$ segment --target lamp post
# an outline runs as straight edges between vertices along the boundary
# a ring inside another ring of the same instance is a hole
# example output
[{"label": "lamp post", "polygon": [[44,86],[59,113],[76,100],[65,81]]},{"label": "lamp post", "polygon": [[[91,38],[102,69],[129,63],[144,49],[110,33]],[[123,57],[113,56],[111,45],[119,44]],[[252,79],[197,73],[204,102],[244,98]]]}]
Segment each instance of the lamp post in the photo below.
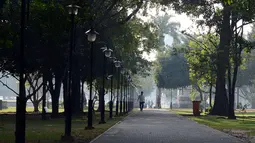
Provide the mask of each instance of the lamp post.
[{"label": "lamp post", "polygon": [[122,111],[123,107],[123,80],[124,80],[123,76],[125,72],[123,68],[121,71],[121,76],[120,81],[121,79],[120,85],[121,83],[120,87],[121,85],[120,89],[121,91],[120,100],[120,115],[124,114],[123,113]]},{"label": "lamp post", "polygon": [[65,111],[65,133],[63,137],[63,138],[67,139],[65,138],[71,137],[71,129],[72,111],[71,93],[71,89],[72,71],[72,64],[74,45],[74,19],[77,14],[78,14],[78,10],[80,7],[76,5],[72,5],[72,4],[67,6],[68,10],[69,15],[70,13],[71,19],[71,26],[70,41],[70,45],[68,59],[68,73],[67,77],[68,81],[67,86],[67,96],[69,96],[65,99],[67,99],[67,111]]},{"label": "lamp post", "polygon": [[125,82],[125,99],[124,103],[126,104],[124,104],[125,106],[124,108],[125,110],[126,115],[128,112],[127,108],[128,110],[128,73],[126,73]]},{"label": "lamp post", "polygon": [[129,79],[130,87],[130,110],[129,108],[130,112],[133,108],[133,94],[134,90],[133,92],[134,88],[132,85],[132,79],[130,75]]},{"label": "lamp post", "polygon": [[113,109],[113,100],[112,102],[113,98],[113,73],[114,67],[114,65],[115,67],[114,62],[116,59],[115,57],[111,57],[111,58],[113,61],[111,64],[111,73],[112,75],[109,75],[108,78],[109,79],[111,80],[111,86],[110,84],[111,88],[111,93],[109,105],[110,113],[109,114],[109,118],[112,119],[113,113],[112,115]]},{"label": "lamp post", "polygon": [[123,114],[127,113],[126,112],[126,94],[127,96],[126,89],[126,78],[124,74],[123,79],[123,83],[124,81],[123,86]]},{"label": "lamp post", "polygon": [[104,84],[105,86],[105,74],[106,70],[105,72],[106,68],[105,61],[106,61],[105,59],[110,57],[112,52],[112,50],[107,48],[105,45],[104,47],[100,48],[102,49],[104,54],[103,55],[103,68],[102,83],[101,95],[101,100],[99,101],[101,104],[101,109],[100,111],[101,119],[99,123],[99,124],[103,124],[106,123],[105,120],[105,100],[104,102],[105,89]]},{"label": "lamp post", "polygon": [[129,102],[128,110],[130,113],[131,109],[131,87],[130,83],[131,84],[129,79],[129,101],[128,104]]},{"label": "lamp post", "polygon": [[26,133],[25,135],[26,121],[26,100],[25,89],[24,70],[24,52],[25,42],[24,44],[25,38],[25,26],[26,6],[26,2],[27,1],[23,0],[21,2],[21,11],[20,30],[20,52],[19,59],[20,63],[19,68],[19,95],[16,99],[16,113],[15,140],[16,143],[25,143],[25,139]]},{"label": "lamp post", "polygon": [[171,100],[170,105],[170,109],[172,109],[172,88],[171,90]]},{"label": "lamp post", "polygon": [[117,70],[117,93],[116,108],[116,116],[120,115],[119,114],[119,95],[120,81],[120,73],[119,69],[121,65],[121,62],[117,60],[115,60],[114,63]]},{"label": "lamp post", "polygon": [[92,91],[93,89],[92,85],[93,87],[93,45],[97,37],[98,33],[92,28],[85,33],[87,36],[88,41],[91,43],[90,56],[90,92],[89,101],[88,114],[87,118],[88,116],[88,123],[86,129],[92,129],[94,128],[92,124],[92,119],[93,121],[92,117],[93,107]]},{"label": "lamp post", "polygon": [[130,75],[127,75],[127,85],[128,83],[127,88],[127,102],[126,100],[127,104],[127,109],[126,107],[127,113],[131,110],[129,110],[130,108]]},{"label": "lamp post", "polygon": [[113,98],[113,75],[108,75],[107,79],[110,80],[111,84],[109,85],[111,86],[110,89],[111,87],[110,92],[111,90],[109,105],[109,111],[110,109],[109,114],[109,118],[112,119],[112,114],[113,104],[113,100],[112,102]]}]

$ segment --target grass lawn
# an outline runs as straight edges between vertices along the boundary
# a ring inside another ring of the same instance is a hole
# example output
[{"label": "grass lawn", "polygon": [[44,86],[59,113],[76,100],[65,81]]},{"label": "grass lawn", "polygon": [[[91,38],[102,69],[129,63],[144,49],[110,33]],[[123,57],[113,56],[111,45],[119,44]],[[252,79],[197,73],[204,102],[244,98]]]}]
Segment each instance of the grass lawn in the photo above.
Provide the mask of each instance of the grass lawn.
[{"label": "grass lawn", "polygon": [[192,115],[192,109],[174,109],[170,112],[174,112],[177,114],[181,115],[186,116],[190,119],[195,121],[201,124],[203,124],[216,129],[227,132],[241,132],[249,135],[250,136],[255,136],[255,110],[247,110],[246,114],[245,112],[244,114],[238,111],[236,111],[237,120],[230,120],[226,118],[228,117],[213,116],[202,114],[201,115],[196,117]]},{"label": "grass lawn", "polygon": [[171,112],[175,112],[176,114],[183,115],[192,115],[193,114],[192,111],[193,113],[192,109],[188,109],[187,107],[187,109],[183,108],[184,109],[172,109]]},{"label": "grass lawn", "polygon": [[[6,114],[4,113],[15,113],[16,111],[16,107],[9,107],[6,109],[0,110],[0,114],[2,113]],[[32,107],[27,107],[26,110],[28,112],[33,112],[34,110],[34,108]],[[59,112],[64,112],[64,109],[63,108],[59,108]],[[109,111],[109,107],[106,106],[105,110],[108,111]],[[87,112],[88,108],[87,110],[87,107],[85,107],[84,112]],[[52,109],[48,109],[50,113],[51,111],[52,113]],[[39,109],[40,113],[42,110],[40,107]],[[117,108],[113,108],[113,111],[117,110],[115,109]]]},{"label": "grass lawn", "polygon": [[[9,107],[6,109],[0,110],[0,114],[3,113],[15,113],[16,111],[16,107]],[[32,107],[27,107],[26,110],[28,112],[33,112],[34,110],[34,108]],[[65,110],[60,108],[59,111],[59,112],[63,112]],[[40,113],[42,110],[40,107],[39,109]],[[53,110],[49,109],[49,113],[50,112]]]},{"label": "grass lawn", "polygon": [[195,121],[201,124],[203,124],[216,129],[223,131],[228,131],[235,132],[240,131],[249,135],[254,136],[255,134],[255,118],[237,118],[237,120],[230,120],[226,118],[214,116],[209,116],[210,115],[206,116],[194,117],[189,117],[190,119]]},{"label": "grass lawn", "polygon": [[[64,133],[64,118],[54,119],[52,119],[44,121],[40,120],[41,115],[27,115],[27,122],[26,135],[27,143],[59,143],[59,141],[61,137]],[[112,126],[122,119],[125,116],[121,117],[117,117],[111,120],[108,119],[109,115],[107,112],[105,116],[106,118],[106,124],[98,124],[100,115],[99,113],[96,113],[94,120],[94,125],[95,129],[91,130],[85,130],[85,128],[87,124],[87,117],[85,116],[78,117],[74,117],[72,121],[72,134],[76,139],[77,140],[83,142],[81,143],[86,143],[105,131]],[[15,138],[14,139],[15,119],[15,115],[0,115],[0,143],[13,143]]]}]

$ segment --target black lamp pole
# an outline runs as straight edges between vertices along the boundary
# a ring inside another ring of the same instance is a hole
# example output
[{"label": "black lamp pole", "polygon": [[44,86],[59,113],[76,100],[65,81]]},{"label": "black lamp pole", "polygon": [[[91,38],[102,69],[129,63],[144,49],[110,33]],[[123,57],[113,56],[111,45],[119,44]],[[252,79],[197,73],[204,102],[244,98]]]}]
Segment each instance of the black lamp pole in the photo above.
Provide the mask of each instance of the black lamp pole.
[{"label": "black lamp pole", "polygon": [[93,124],[92,126],[93,118],[93,113],[92,115],[93,109],[93,98],[92,100],[93,91],[92,93],[93,87],[93,61],[94,63],[93,56],[93,49],[94,43],[96,39],[96,38],[99,33],[96,32],[92,26],[91,25],[91,29],[86,32],[85,34],[87,34],[88,38],[89,43],[90,41],[90,49],[91,47],[90,52],[90,92],[89,101],[88,114],[87,118],[88,117],[87,127],[84,129],[94,129]]},{"label": "black lamp pole", "polygon": [[123,81],[123,91],[122,102],[122,106],[123,114],[125,114],[125,95],[126,97],[125,88],[125,77],[124,74],[122,79]]},{"label": "black lamp pole", "polygon": [[131,102],[131,94],[130,90],[131,86],[130,87],[130,82],[129,80],[128,93],[129,97],[128,98],[128,112],[132,111],[130,109],[131,105],[130,100]]},{"label": "black lamp pole", "polygon": [[67,106],[65,113],[65,131],[64,135],[62,139],[70,139],[71,135],[71,131],[72,113],[72,109],[71,86],[72,76],[73,60],[74,42],[74,19],[76,14],[77,16],[78,12],[79,6],[70,4],[72,5],[70,5],[67,6],[70,15],[71,20],[71,24],[70,39],[70,45],[68,59],[68,67],[67,84],[67,104],[64,106]]},{"label": "black lamp pole", "polygon": [[130,98],[129,87],[130,89],[129,85],[130,87],[129,82],[128,80],[127,91],[127,109],[126,109],[128,114],[130,105],[129,103],[130,99],[128,98]]},{"label": "black lamp pole", "polygon": [[109,116],[110,119],[112,119],[113,113],[112,114],[113,110],[113,100],[112,102],[113,98],[113,78],[114,76],[113,75],[114,63],[112,63],[111,68],[112,77],[111,78],[111,94],[109,106],[110,111]]},{"label": "black lamp pole", "polygon": [[18,143],[25,143],[25,139],[26,133],[25,135],[26,121],[26,101],[25,88],[24,83],[25,85],[24,76],[24,52],[25,42],[24,44],[25,36],[25,20],[26,4],[26,0],[22,0],[21,5],[21,12],[20,31],[20,52],[19,59],[20,63],[19,72],[19,95],[16,99],[16,105],[17,103],[16,110],[16,121],[15,142]]},{"label": "black lamp pole", "polygon": [[119,114],[119,96],[120,82],[120,71],[118,66],[117,68],[117,94],[116,107],[116,116],[120,115]]},{"label": "black lamp pole", "polygon": [[129,90],[129,82],[128,80],[127,91],[127,109],[126,109],[128,114],[129,110],[129,105],[130,107],[129,100],[130,100],[129,97],[130,97]]},{"label": "black lamp pole", "polygon": [[127,103],[128,96],[127,87],[127,79],[125,77],[125,102],[124,100],[125,104],[125,113],[127,113],[127,106],[128,108]]},{"label": "black lamp pole", "polygon": [[93,120],[92,118],[93,114],[92,116],[93,108],[92,110],[93,106],[93,101],[92,96],[93,92],[92,94],[93,86],[93,69],[92,71],[93,67],[93,42],[91,42],[90,57],[90,92],[89,101],[88,116],[88,120],[87,124],[88,122],[86,129],[92,129],[94,128],[92,124],[92,120]]},{"label": "black lamp pole", "polygon": [[68,85],[67,83],[68,91],[67,89],[68,94],[67,103],[68,101],[67,106],[67,111],[65,115],[66,116],[65,119],[65,137],[70,137],[71,135],[71,128],[72,112],[72,107],[71,103],[72,105],[71,98],[72,100],[71,95],[71,88],[72,72],[72,61],[74,45],[73,44],[74,38],[73,40],[74,36],[74,16],[75,16],[73,12],[71,15],[71,31],[70,44],[68,66],[69,70],[68,71],[68,75],[67,80],[68,78]]},{"label": "black lamp pole", "polygon": [[133,104],[134,100],[133,98],[135,97],[133,97],[134,91],[134,87],[131,87],[131,110],[133,110],[134,102]]},{"label": "black lamp pole", "polygon": [[121,79],[120,84],[120,91],[121,89],[120,93],[121,91],[120,98],[120,115],[122,115],[122,108],[123,104],[122,106],[123,102],[123,76],[124,75],[120,74],[120,81]]},{"label": "black lamp pole", "polygon": [[105,100],[104,102],[105,88],[104,86],[105,82],[105,67],[106,69],[105,64],[105,60],[106,58],[104,52],[103,53],[103,66],[102,81],[102,87],[100,97],[101,95],[101,100],[99,101],[101,104],[100,116],[101,116],[99,124],[103,124],[106,123],[105,120]]},{"label": "black lamp pole", "polygon": [[129,100],[130,104],[129,109],[130,112],[132,109],[132,87],[130,82],[129,93],[130,91]]}]

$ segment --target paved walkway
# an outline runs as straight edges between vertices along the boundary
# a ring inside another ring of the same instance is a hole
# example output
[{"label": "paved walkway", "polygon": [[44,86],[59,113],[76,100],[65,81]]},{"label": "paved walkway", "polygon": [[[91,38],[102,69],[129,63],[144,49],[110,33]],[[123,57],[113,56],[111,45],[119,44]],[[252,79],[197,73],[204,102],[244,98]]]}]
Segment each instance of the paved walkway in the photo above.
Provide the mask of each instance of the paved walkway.
[{"label": "paved walkway", "polygon": [[145,111],[133,114],[128,117],[123,121],[119,124],[116,125],[101,136],[91,143],[242,143],[238,139],[219,131],[197,123],[187,119],[184,117],[176,115],[167,111],[159,110],[145,110]]}]

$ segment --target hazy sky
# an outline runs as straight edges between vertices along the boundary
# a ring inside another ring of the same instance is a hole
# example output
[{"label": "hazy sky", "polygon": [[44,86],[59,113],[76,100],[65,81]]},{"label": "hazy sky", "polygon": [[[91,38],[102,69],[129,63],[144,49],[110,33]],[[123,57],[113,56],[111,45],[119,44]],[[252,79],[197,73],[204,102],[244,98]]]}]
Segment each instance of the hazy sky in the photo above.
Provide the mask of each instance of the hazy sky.
[{"label": "hazy sky", "polygon": [[[189,32],[187,33],[197,33],[198,31],[195,21],[194,23],[191,18],[185,14],[176,14],[175,11],[171,10],[167,10],[166,12],[160,11],[157,14],[156,9],[151,9],[148,13],[153,16],[160,15],[165,15],[163,14],[167,13],[174,16],[169,20],[171,21],[178,22],[182,25],[181,26],[179,30],[180,31],[185,30]],[[149,54],[145,53],[143,54],[144,58],[150,61],[152,61],[156,60],[156,52],[154,51]],[[165,43],[171,46],[172,40],[171,36],[165,35]],[[251,25],[248,25],[244,26],[244,34],[247,34],[251,29]],[[140,16],[143,20],[148,21],[146,20],[151,20],[151,17],[149,16],[146,17]],[[239,22],[238,25],[241,25],[241,22]]]},{"label": "hazy sky", "polygon": [[[190,18],[185,14],[177,14],[173,11],[171,10],[165,11],[167,12],[159,11],[157,14],[156,9],[152,9],[147,13],[150,13],[148,14],[152,16],[161,15],[165,15],[163,14],[167,13],[171,15],[173,15],[173,16],[170,20],[170,21],[179,22],[181,25],[180,29],[179,30],[179,31],[191,29],[196,29],[191,25],[195,25],[194,24]],[[143,54],[144,58],[150,61],[154,61],[156,58],[156,52],[154,51],[150,53],[151,54],[145,53]],[[171,45],[172,41],[172,40],[171,36],[165,35],[165,43],[169,45]],[[145,17],[141,16],[138,17],[140,17],[144,20],[146,21],[150,21],[151,19],[151,17],[149,16]]]}]

